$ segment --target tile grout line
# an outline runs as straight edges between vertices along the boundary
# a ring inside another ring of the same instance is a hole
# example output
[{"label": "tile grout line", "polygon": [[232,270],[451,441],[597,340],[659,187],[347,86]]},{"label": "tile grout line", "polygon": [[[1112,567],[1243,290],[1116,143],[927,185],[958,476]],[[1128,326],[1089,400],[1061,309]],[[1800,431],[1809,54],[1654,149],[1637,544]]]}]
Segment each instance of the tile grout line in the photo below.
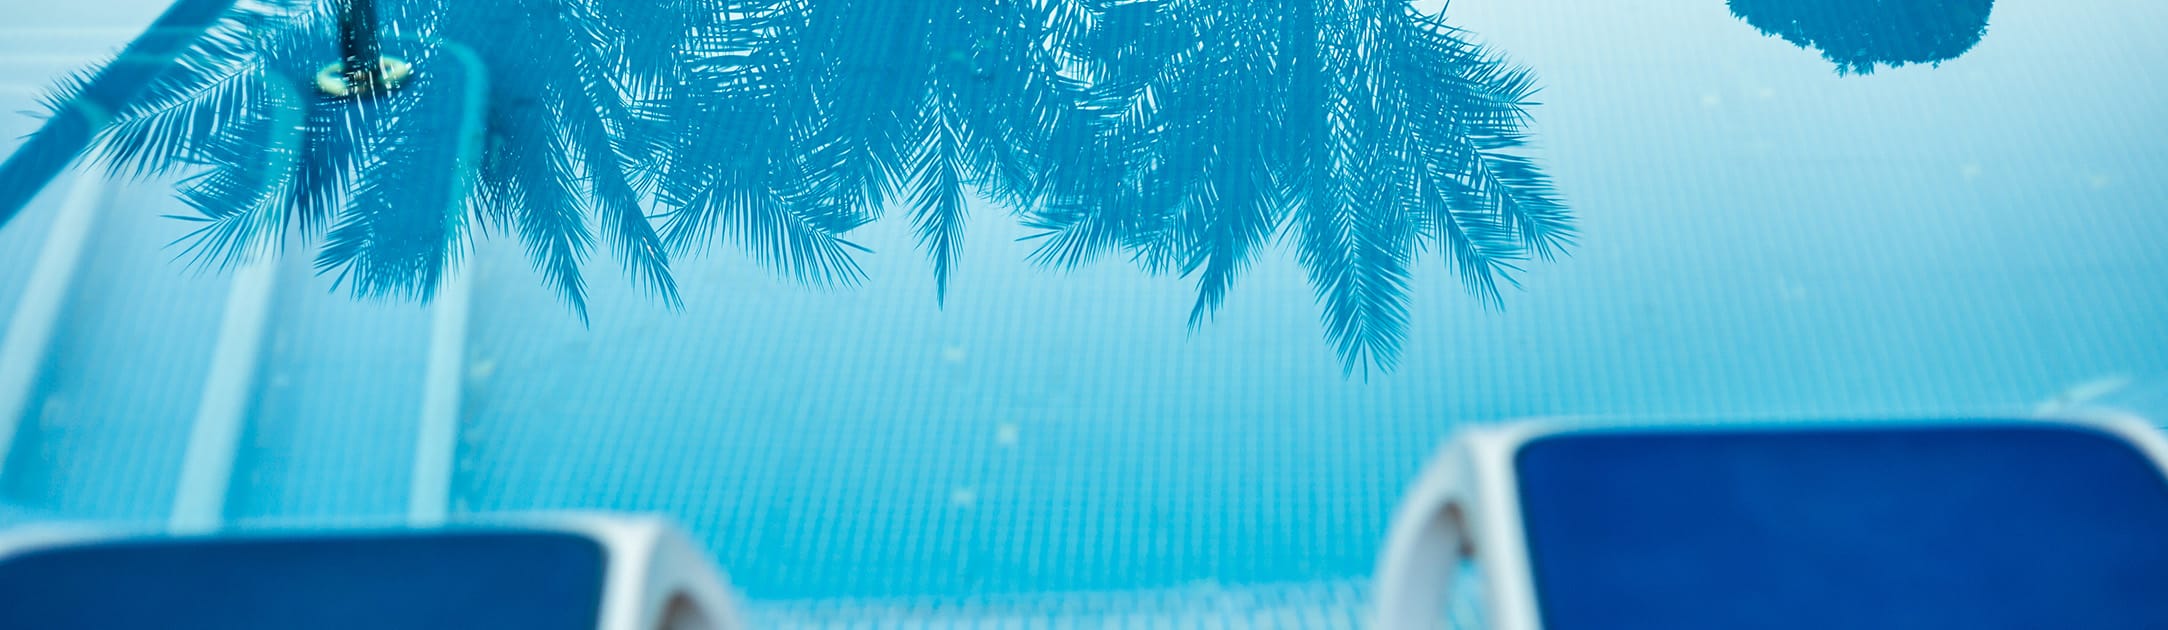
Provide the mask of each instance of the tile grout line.
[{"label": "tile grout line", "polygon": [[23,421],[29,416],[31,404],[64,309],[82,265],[92,229],[107,192],[102,178],[78,172],[48,233],[45,244],[33,266],[28,282],[0,340],[0,466],[4,466]]},{"label": "tile grout line", "polygon": [[253,406],[275,288],[279,256],[270,252],[244,266],[235,273],[186,451],[168,528],[175,533],[197,533],[216,529],[223,521],[225,504],[238,454],[240,438]]}]

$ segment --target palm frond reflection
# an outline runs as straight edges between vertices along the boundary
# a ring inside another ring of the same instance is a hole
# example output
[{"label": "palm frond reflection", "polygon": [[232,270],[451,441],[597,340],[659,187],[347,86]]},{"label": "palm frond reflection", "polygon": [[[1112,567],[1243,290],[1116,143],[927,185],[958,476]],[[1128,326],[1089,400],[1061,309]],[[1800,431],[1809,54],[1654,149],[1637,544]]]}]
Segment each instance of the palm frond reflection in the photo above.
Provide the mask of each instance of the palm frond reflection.
[{"label": "palm frond reflection", "polygon": [[[322,241],[316,264],[358,296],[427,299],[477,233],[519,238],[544,281],[583,319],[587,297],[582,271],[598,239],[648,293],[676,305],[672,262],[723,245],[807,285],[851,285],[863,279],[850,232],[900,207],[932,266],[936,300],[949,296],[974,198],[990,201],[1038,233],[1033,262],[1061,268],[1119,255],[1148,273],[1184,276],[1197,283],[1189,323],[1203,326],[1254,261],[1285,241],[1309,276],[1329,340],[1350,372],[1395,366],[1409,325],[1408,299],[1422,254],[1439,255],[1478,298],[1495,306],[1521,260],[1555,257],[1574,243],[1573,220],[1547,177],[1524,153],[1534,77],[1441,19],[1394,0],[977,0],[958,2],[859,0],[476,1],[381,0],[384,52],[413,62],[414,80],[358,99],[321,93],[303,81],[339,53],[339,6],[280,0],[246,4],[183,58],[101,137],[99,160],[117,176],[185,175],[180,196],[205,224],[183,251],[222,266],[283,241],[291,229]],[[416,184],[451,172],[448,186]]]}]

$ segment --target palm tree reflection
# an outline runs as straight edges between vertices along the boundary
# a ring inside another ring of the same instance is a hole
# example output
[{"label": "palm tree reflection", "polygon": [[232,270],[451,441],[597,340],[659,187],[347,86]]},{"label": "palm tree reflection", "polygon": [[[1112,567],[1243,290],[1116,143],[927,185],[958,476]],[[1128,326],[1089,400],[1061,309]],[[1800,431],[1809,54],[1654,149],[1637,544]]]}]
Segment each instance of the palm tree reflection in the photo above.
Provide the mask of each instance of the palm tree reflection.
[{"label": "palm tree reflection", "polygon": [[1979,42],[1985,32],[1994,0],[1727,0],[1732,13],[1767,35],[1775,35],[1803,48],[1816,49],[1843,74],[1870,74],[1879,66],[1895,68],[1908,64],[1936,64],[1961,56]]},{"label": "palm tree reflection", "polygon": [[1078,108],[1054,123],[1052,159],[1043,171],[1045,196],[1027,215],[1046,234],[1036,259],[1069,266],[1109,251],[1123,250],[1147,270],[1196,276],[1199,288],[1191,323],[1212,314],[1242,270],[1276,235],[1290,238],[1324,311],[1326,334],[1350,370],[1394,365],[1404,336],[1412,265],[1422,251],[1435,249],[1479,298],[1498,304],[1498,287],[1527,255],[1550,258],[1572,242],[1570,218],[1545,176],[1515,150],[1524,144],[1532,76],[1466,39],[1466,34],[1399,1],[1107,2],[1091,14],[1095,25],[1070,42],[1082,82]]},{"label": "palm tree reflection", "polygon": [[661,172],[665,240],[684,250],[719,240],[731,242],[792,277],[815,283],[849,283],[860,276],[843,233],[880,215],[890,203],[908,206],[919,242],[932,258],[938,297],[942,297],[961,242],[967,194],[1020,204],[1034,184],[1028,153],[1046,148],[1036,136],[1039,118],[1060,108],[1052,85],[1046,7],[1007,2],[896,2],[892,0],[773,1],[736,3],[727,18],[689,37],[682,81],[647,109]]},{"label": "palm tree reflection", "polygon": [[[287,1],[245,4],[191,50],[100,138],[100,159],[114,173],[139,176],[187,173],[179,194],[205,224],[185,241],[198,262],[225,266],[279,244],[289,227],[325,239],[316,264],[360,296],[429,297],[466,244],[469,219],[519,235],[546,280],[584,319],[586,294],[578,269],[594,239],[586,224],[593,222],[639,280],[669,304],[678,301],[659,238],[644,215],[623,130],[632,127],[631,96],[656,78],[636,71],[645,60],[627,54],[646,32],[626,29],[590,7],[537,2],[441,3],[412,0],[379,1],[387,31],[383,51],[413,60],[417,77],[393,91],[357,98],[328,95],[310,83],[324,61],[341,57],[338,7]],[[58,90],[57,108],[80,80]]]},{"label": "palm tree reflection", "polygon": [[[188,244],[200,259],[225,264],[276,243],[290,224],[325,239],[318,266],[343,278],[357,295],[427,298],[469,238],[468,221],[518,236],[549,284],[584,318],[583,264],[596,226],[639,284],[675,304],[668,260],[723,243],[807,284],[849,284],[861,278],[847,234],[896,205],[907,212],[944,299],[961,244],[968,197],[988,198],[1038,231],[1035,262],[1064,268],[1119,253],[1146,271],[1196,278],[1192,325],[1209,318],[1250,263],[1284,238],[1310,276],[1329,338],[1350,371],[1394,366],[1408,323],[1408,294],[1418,257],[1429,250],[1451,265],[1470,291],[1494,306],[1518,260],[1556,256],[1572,242],[1571,220],[1546,177],[1522,154],[1533,77],[1434,16],[1394,0],[669,0],[654,3],[607,0],[383,0],[388,48],[415,62],[416,80],[393,91],[357,100],[288,87],[336,55],[336,18],[293,0],[240,10],[103,138],[102,161],[119,173],[193,172],[181,194],[207,224]],[[416,185],[450,171],[450,186]]]}]

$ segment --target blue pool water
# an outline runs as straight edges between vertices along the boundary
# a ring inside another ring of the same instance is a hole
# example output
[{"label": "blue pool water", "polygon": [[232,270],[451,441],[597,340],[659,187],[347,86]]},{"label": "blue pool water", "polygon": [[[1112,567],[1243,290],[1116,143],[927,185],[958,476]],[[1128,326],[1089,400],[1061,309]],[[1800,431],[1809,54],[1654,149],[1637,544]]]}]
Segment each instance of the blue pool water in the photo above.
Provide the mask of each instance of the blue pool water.
[{"label": "blue pool water", "polygon": [[[1396,370],[1349,374],[1320,331],[1320,311],[1290,239],[1256,259],[1213,319],[1190,329],[1191,281],[1143,274],[1116,256],[1069,271],[1030,265],[1032,229],[976,198],[944,305],[901,212],[851,232],[866,277],[856,288],[806,288],[723,246],[675,263],[683,309],[669,309],[627,281],[603,247],[588,265],[588,324],[581,324],[504,233],[476,245],[450,501],[453,514],[568,509],[662,512],[687,525],[754,600],[923,598],[1356,582],[1369,572],[1392,505],[1427,453],[1456,426],[1533,415],[1744,416],[2025,414],[2061,396],[2168,413],[2168,142],[2167,5],[2101,0],[1995,2],[1984,39],[1955,60],[1856,73],[1737,19],[1722,0],[1593,3],[1457,0],[1444,18],[1534,72],[1533,151],[1577,220],[1577,244],[1555,261],[1530,260],[1496,310],[1473,298],[1435,255],[1413,266],[1405,341]],[[0,525],[56,519],[162,524],[170,513],[233,277],[191,269],[168,244],[188,232],[168,181],[108,185],[60,321],[0,471]],[[235,524],[400,517],[406,513],[434,312],[406,301],[354,300],[315,270],[308,243],[276,264],[264,352],[222,513]],[[50,81],[124,42],[162,6],[146,0],[97,0],[112,12],[34,7],[0,29],[0,110],[27,110]],[[73,175],[0,230],[0,313],[16,313]],[[36,126],[33,117],[0,116],[0,149]]]}]

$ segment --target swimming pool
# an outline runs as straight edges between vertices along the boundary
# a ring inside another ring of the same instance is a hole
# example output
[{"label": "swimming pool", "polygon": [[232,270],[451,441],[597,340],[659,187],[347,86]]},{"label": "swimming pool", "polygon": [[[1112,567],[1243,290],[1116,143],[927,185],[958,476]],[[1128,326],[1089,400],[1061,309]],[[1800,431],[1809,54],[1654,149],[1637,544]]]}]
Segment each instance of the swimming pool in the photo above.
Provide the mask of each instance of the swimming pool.
[{"label": "swimming pool", "polygon": [[[724,244],[672,261],[683,308],[670,308],[625,274],[600,242],[587,263],[584,324],[509,232],[477,240],[460,283],[426,307],[400,299],[354,299],[316,269],[314,243],[253,272],[195,270],[171,243],[191,230],[170,182],[54,184],[0,233],[0,311],[18,322],[40,284],[39,263],[68,216],[87,217],[80,260],[56,294],[52,340],[37,359],[0,476],[0,524],[62,519],[164,524],[179,511],[230,524],[408,517],[426,486],[448,514],[597,508],[666,513],[696,533],[748,597],[810,620],[837,602],[1061,613],[1161,601],[1165,610],[1269,610],[1279,602],[1358,602],[1391,507],[1424,455],[1456,425],[1540,414],[1704,417],[2008,414],[2091,401],[2168,412],[2168,213],[2165,44],[2150,32],[2168,9],[2128,2],[1993,3],[1983,38],[1950,60],[1858,71],[1751,25],[1723,2],[1586,3],[1460,0],[1442,18],[1533,74],[1529,151],[1573,215],[1574,243],[1553,260],[1528,259],[1491,308],[1432,250],[1407,267],[1404,337],[1392,368],[1352,369],[1331,340],[1296,236],[1266,242],[1212,316],[1190,326],[1197,279],[1143,273],[1119,251],[1069,270],[1032,263],[1036,229],[1009,208],[972,197],[942,300],[907,211],[847,231],[864,278],[853,286],[812,287]],[[25,6],[0,42],[0,98],[19,111],[56,78],[129,39],[163,3],[99,0],[125,19]],[[239,419],[226,483],[189,488],[192,433],[206,415]],[[27,134],[35,118],[0,118],[0,137]],[[1238,98],[1212,113],[1238,122],[1247,114]],[[234,359],[236,339],[260,339],[261,349]],[[417,451],[430,426],[448,441]]]}]

